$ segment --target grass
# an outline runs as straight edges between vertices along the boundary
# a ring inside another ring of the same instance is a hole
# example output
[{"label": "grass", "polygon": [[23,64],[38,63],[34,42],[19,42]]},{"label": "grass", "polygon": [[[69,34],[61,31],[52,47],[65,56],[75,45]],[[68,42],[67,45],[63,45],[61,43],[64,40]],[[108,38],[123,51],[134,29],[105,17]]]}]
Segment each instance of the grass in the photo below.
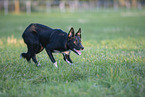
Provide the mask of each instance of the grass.
[{"label": "grass", "polygon": [[[55,13],[49,14],[37,14],[27,15],[23,14],[19,15],[15,15],[11,14],[6,16],[0,15],[0,53],[0,97],[66,97],[120,97],[144,97],[145,93],[145,13],[143,9],[142,11],[118,12],[108,12],[86,13],[80,13],[72,14],[68,13],[64,14],[59,14]],[[32,63],[27,63],[26,60],[20,59],[19,58],[20,53],[25,52],[27,50],[26,46],[23,42],[21,36],[25,28],[31,23],[37,23],[35,22],[47,25],[53,28],[59,28],[67,32],[68,32],[72,25],[77,31],[80,26],[82,29],[82,35],[83,45],[85,49],[80,57],[72,53],[71,57],[75,65],[70,67],[66,62],[63,61],[61,54],[53,54],[58,63],[59,68],[55,68],[48,57],[45,51],[44,51],[36,56],[40,62],[42,66],[37,68],[32,61]]]}]

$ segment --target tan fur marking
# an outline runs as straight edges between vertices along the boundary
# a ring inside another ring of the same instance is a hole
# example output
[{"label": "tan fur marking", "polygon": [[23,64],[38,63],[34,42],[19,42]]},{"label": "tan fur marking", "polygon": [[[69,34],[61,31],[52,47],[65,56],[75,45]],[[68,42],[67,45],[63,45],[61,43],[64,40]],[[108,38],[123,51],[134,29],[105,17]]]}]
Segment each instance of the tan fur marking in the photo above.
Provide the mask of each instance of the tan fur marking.
[{"label": "tan fur marking", "polygon": [[37,32],[34,24],[31,26],[32,31]]}]

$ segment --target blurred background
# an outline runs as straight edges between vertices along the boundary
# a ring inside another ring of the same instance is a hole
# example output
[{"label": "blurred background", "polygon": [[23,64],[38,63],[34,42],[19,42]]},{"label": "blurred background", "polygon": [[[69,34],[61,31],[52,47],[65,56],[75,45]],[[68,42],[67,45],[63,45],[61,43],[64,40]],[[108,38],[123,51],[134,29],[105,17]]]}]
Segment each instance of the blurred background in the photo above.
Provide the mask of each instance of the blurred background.
[{"label": "blurred background", "polygon": [[112,10],[116,11],[121,10],[126,10],[135,9],[142,10],[145,6],[145,0],[0,0],[0,11],[4,13],[6,15],[10,13],[17,13],[15,14],[25,13],[30,14],[34,12],[43,12],[47,13],[58,12],[62,13],[71,12],[69,13],[78,12],[86,12],[86,11],[90,12],[106,10]]}]

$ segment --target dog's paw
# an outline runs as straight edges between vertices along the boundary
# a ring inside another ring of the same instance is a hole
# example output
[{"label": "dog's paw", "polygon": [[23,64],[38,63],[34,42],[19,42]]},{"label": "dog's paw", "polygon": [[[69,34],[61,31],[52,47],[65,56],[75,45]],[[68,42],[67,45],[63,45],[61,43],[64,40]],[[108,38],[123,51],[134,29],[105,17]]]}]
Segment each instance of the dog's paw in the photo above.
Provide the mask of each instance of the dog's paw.
[{"label": "dog's paw", "polygon": [[59,67],[57,65],[57,62],[55,62],[54,65],[55,67]]},{"label": "dog's paw", "polygon": [[39,63],[35,66],[40,67],[42,65]]}]

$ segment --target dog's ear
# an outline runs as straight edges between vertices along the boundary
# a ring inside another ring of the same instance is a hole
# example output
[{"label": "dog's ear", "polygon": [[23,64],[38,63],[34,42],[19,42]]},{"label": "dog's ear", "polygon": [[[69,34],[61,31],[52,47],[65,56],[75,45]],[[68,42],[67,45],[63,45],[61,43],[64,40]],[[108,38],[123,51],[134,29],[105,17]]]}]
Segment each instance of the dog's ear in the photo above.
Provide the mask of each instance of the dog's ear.
[{"label": "dog's ear", "polygon": [[70,38],[74,37],[74,30],[72,26],[68,34],[68,38]]},{"label": "dog's ear", "polygon": [[79,36],[81,39],[81,29],[80,27],[78,31],[75,35],[75,36]]}]

